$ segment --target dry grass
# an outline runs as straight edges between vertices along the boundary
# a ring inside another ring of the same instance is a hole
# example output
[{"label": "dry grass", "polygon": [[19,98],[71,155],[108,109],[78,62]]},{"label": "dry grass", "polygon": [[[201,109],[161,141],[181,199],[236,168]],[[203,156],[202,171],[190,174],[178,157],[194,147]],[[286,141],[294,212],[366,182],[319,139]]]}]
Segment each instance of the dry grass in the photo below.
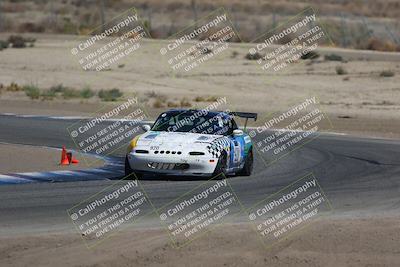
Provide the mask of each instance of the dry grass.
[{"label": "dry grass", "polygon": [[167,107],[171,108],[175,108],[179,107],[179,104],[174,102],[169,101],[168,103],[167,101]]},{"label": "dry grass", "polygon": [[[16,83],[13,82],[8,85],[5,85],[4,87],[5,91],[14,92],[22,91],[24,90],[23,86],[21,86]],[[3,85],[2,86],[3,88]]]},{"label": "dry grass", "polygon": [[348,73],[346,69],[345,68],[341,66],[337,66],[336,69],[336,74],[340,75],[344,75]]},{"label": "dry grass", "polygon": [[218,97],[216,96],[198,96],[194,98],[193,101],[198,102],[214,102],[218,100]]},{"label": "dry grass", "polygon": [[369,50],[381,51],[385,51],[392,52],[400,51],[400,45],[398,44],[396,44],[391,41],[387,40],[383,40],[376,38],[370,38],[367,43],[366,47],[365,48]]},{"label": "dry grass", "polygon": [[180,102],[180,106],[183,107],[191,107],[192,105],[190,101],[186,98],[182,98]]},{"label": "dry grass", "polygon": [[165,106],[164,102],[159,99],[156,99],[153,103],[153,108],[164,108]]},{"label": "dry grass", "polygon": [[385,70],[381,72],[380,75],[382,77],[392,77],[396,74],[392,71],[390,70]]}]

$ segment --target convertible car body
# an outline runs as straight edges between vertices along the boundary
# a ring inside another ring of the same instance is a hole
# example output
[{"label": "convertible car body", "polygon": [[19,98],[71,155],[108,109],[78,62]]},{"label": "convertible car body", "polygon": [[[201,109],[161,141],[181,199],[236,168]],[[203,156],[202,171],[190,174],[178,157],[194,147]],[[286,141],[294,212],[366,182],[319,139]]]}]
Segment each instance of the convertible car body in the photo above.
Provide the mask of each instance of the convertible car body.
[{"label": "convertible car body", "polygon": [[139,177],[145,174],[152,174],[182,176],[205,176],[210,177],[221,174],[230,175],[236,174],[243,175],[250,175],[253,167],[253,155],[251,138],[245,133],[239,129],[235,121],[235,117],[241,117],[247,120],[251,118],[256,120],[257,114],[253,113],[233,112],[222,112],[199,110],[185,110],[175,109],[163,113],[158,117],[153,126],[143,125],[145,133],[135,137],[130,143],[127,152],[125,163],[125,172],[127,176],[133,172]]}]

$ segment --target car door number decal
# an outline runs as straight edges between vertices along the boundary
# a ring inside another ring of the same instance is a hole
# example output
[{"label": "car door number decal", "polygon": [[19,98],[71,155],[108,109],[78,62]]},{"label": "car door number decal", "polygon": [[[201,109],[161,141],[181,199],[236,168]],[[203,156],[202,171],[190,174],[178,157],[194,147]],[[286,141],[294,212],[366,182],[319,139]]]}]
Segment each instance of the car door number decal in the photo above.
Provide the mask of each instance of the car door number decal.
[{"label": "car door number decal", "polygon": [[238,144],[234,146],[234,161],[235,163],[240,162],[241,158],[241,147],[239,143],[236,143]]}]

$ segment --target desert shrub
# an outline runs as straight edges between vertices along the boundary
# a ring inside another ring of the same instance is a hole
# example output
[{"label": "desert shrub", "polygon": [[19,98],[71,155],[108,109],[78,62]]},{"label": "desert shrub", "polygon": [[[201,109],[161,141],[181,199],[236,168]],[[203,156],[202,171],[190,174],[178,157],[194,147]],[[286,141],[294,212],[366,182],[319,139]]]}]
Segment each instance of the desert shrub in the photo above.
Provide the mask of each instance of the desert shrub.
[{"label": "desert shrub", "polygon": [[198,49],[201,54],[207,54],[212,53],[212,49],[208,47],[204,46],[199,48]]},{"label": "desert shrub", "polygon": [[55,93],[62,93],[66,90],[69,89],[61,84],[59,84],[51,87],[50,88],[49,90]]},{"label": "desert shrub", "polygon": [[45,30],[45,25],[42,25],[30,22],[25,22],[18,25],[18,31],[21,32],[44,32]]},{"label": "desert shrub", "polygon": [[19,91],[23,91],[24,89],[24,87],[22,87],[17,84],[13,82],[9,84],[9,85],[5,87],[6,91],[16,92]]},{"label": "desert shrub", "polygon": [[314,51],[311,51],[307,52],[308,53],[302,55],[301,58],[302,59],[304,60],[309,59],[315,59],[319,57],[320,55],[316,52]]},{"label": "desert shrub", "polygon": [[28,46],[32,47],[33,46],[36,39],[32,38],[24,38],[23,36],[19,35],[11,35],[8,39],[8,41],[14,49],[15,48],[24,48]]},{"label": "desert shrub", "polygon": [[337,66],[336,69],[336,73],[339,75],[344,75],[348,73],[342,66]]},{"label": "desert shrub", "polygon": [[79,98],[80,96],[80,91],[70,88],[65,88],[65,89],[62,93],[62,95],[64,99]]},{"label": "desert shrub", "polygon": [[231,58],[235,58],[240,54],[236,51],[233,51],[231,55]]},{"label": "desert shrub", "polygon": [[216,96],[210,96],[206,97],[202,96],[198,96],[193,99],[196,102],[214,102],[218,100],[218,97]]},{"label": "desert shrub", "polygon": [[160,94],[159,94],[154,91],[148,91],[150,92],[145,92],[145,96],[149,97],[150,98],[159,98],[160,96]]},{"label": "desert shrub", "polygon": [[165,106],[164,107],[164,102],[159,99],[156,99],[153,104],[153,108],[164,108]]},{"label": "desert shrub", "polygon": [[218,98],[217,96],[210,96],[206,98],[206,101],[209,102],[215,102],[219,99]]},{"label": "desert shrub", "polygon": [[152,30],[151,26],[151,22],[148,20],[144,20],[143,23],[144,28],[149,32],[151,32],[151,28]]},{"label": "desert shrub", "polygon": [[13,48],[22,48],[26,47],[26,43],[23,37],[19,35],[15,35],[10,36],[8,40],[11,44]]},{"label": "desert shrub", "polygon": [[30,43],[35,43],[36,41],[36,39],[31,37],[28,37],[24,38],[25,42]]},{"label": "desert shrub", "polygon": [[49,89],[47,90],[46,90],[40,93],[40,97],[45,100],[52,100],[55,96],[56,98],[56,93],[53,91]]},{"label": "desert shrub", "polygon": [[365,48],[369,50],[382,51],[386,51],[391,52],[400,51],[400,46],[390,41],[378,39],[379,38],[370,38],[367,42],[367,44]]},{"label": "desert shrub", "polygon": [[194,98],[194,101],[197,102],[205,102],[206,99],[204,98],[206,97],[198,96]]},{"label": "desert shrub", "polygon": [[119,99],[119,98],[123,96],[123,94],[119,89],[115,88],[107,90],[100,90],[98,94],[99,98],[104,101],[115,101]]},{"label": "desert shrub", "polygon": [[40,91],[38,87],[33,85],[27,85],[23,87],[26,95],[32,99],[39,99],[40,95]]},{"label": "desert shrub", "polygon": [[70,18],[63,17],[63,22],[61,28],[58,30],[62,32],[60,33],[67,34],[76,34],[78,31],[78,26],[72,22]]},{"label": "desert shrub", "polygon": [[174,102],[169,101],[167,104],[168,107],[170,108],[174,108],[179,107],[179,104],[178,104]]},{"label": "desert shrub", "polygon": [[146,92],[145,95],[146,96],[149,98],[156,98],[156,99],[161,101],[162,102],[166,102],[168,98],[166,95],[161,94],[154,91],[149,91],[151,92]]},{"label": "desert shrub", "polygon": [[380,75],[382,77],[392,77],[396,74],[392,71],[390,70],[385,70],[381,72]]},{"label": "desert shrub", "polygon": [[9,42],[8,41],[0,40],[0,51],[9,47]]},{"label": "desert shrub", "polygon": [[89,88],[91,87],[86,86],[88,87],[84,87],[80,92],[80,96],[83,98],[87,99],[92,97],[96,94],[95,93],[94,91]]},{"label": "desert shrub", "polygon": [[381,101],[377,103],[376,104],[376,105],[385,106],[391,106],[396,105],[396,103],[392,101],[384,100]]},{"label": "desert shrub", "polygon": [[190,101],[186,98],[182,98],[184,99],[181,99],[180,104],[181,107],[191,107],[192,105]]},{"label": "desert shrub", "polygon": [[340,55],[334,54],[329,54],[331,55],[325,55],[324,58],[326,61],[343,61],[343,59]]},{"label": "desert shrub", "polygon": [[246,59],[251,60],[258,60],[262,58],[261,54],[257,52],[255,53],[247,53],[245,57]]}]

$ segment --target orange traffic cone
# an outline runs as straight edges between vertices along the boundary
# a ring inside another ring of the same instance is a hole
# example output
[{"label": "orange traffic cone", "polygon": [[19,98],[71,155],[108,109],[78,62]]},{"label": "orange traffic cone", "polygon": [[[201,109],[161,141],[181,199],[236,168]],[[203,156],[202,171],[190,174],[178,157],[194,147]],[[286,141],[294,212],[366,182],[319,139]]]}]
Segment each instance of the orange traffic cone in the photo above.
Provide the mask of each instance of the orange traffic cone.
[{"label": "orange traffic cone", "polygon": [[72,156],[72,152],[67,152],[67,157],[70,164],[72,163],[74,164],[78,164],[79,162],[76,158]]},{"label": "orange traffic cone", "polygon": [[67,156],[67,152],[65,146],[63,146],[62,149],[62,153],[61,158],[60,165],[69,165],[70,163]]},{"label": "orange traffic cone", "polygon": [[79,160],[78,160],[74,157],[72,155],[71,163],[76,164],[80,163],[79,162]]},{"label": "orange traffic cone", "polygon": [[72,153],[71,152],[67,152],[67,158],[70,165],[71,163],[72,157]]}]

